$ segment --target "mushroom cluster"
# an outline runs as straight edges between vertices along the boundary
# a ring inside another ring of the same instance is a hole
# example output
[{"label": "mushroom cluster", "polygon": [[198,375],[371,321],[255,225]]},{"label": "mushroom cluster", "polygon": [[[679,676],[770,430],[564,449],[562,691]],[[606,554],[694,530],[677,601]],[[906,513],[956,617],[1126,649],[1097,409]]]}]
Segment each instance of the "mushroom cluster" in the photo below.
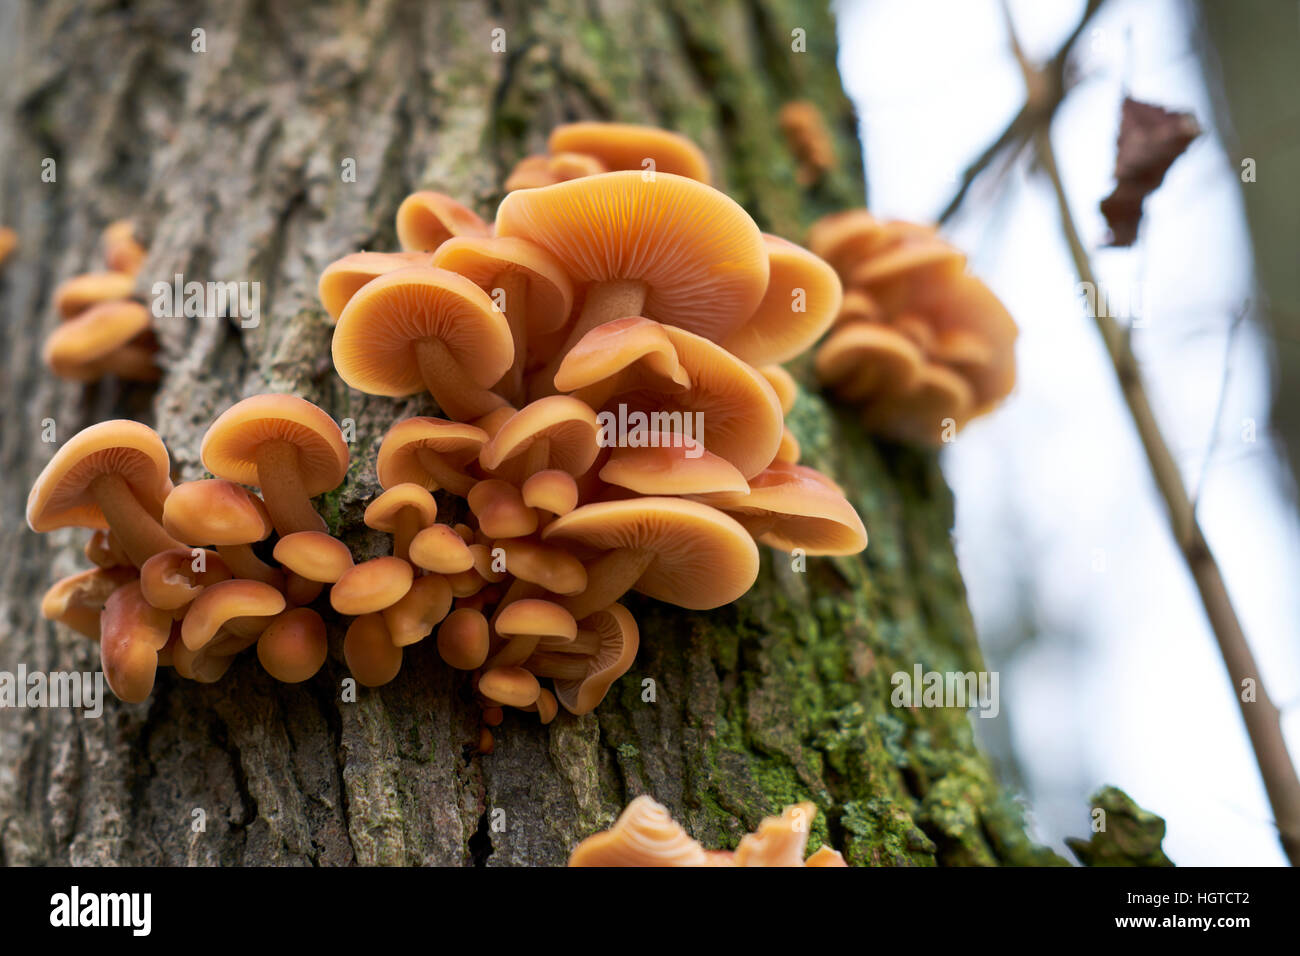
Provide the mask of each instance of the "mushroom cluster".
[{"label": "mushroom cluster", "polygon": [[1014,388],[1016,325],[1002,304],[983,282],[966,271],[965,255],[939,237],[934,227],[906,222],[878,220],[865,210],[852,210],[823,217],[809,230],[809,247],[834,267],[846,290],[833,329],[815,354],[818,378],[842,400],[862,407],[866,427],[891,439],[929,445],[948,440],[971,419],[990,411]]},{"label": "mushroom cluster", "polygon": [[[490,726],[508,705],[552,719],[559,705],[578,715],[592,710],[636,656],[639,630],[620,600],[629,590],[702,611],[735,601],[753,585],[760,565],[756,542],[811,555],[854,555],[867,545],[862,521],[832,480],[798,462],[799,448],[783,421],[798,389],[779,364],[804,352],[828,329],[840,307],[841,287],[833,268],[807,250],[761,231],[741,206],[708,184],[708,166],[698,148],[678,135],[643,127],[584,123],[558,128],[549,139],[550,155],[521,162],[491,226],[452,198],[426,191],[409,196],[397,211],[400,252],[358,252],[330,264],[320,277],[320,299],[335,324],[332,351],[336,371],[348,386],[391,398],[428,392],[447,418],[415,417],[394,423],[379,447],[375,473],[384,492],[367,510],[368,525],[393,534],[393,560],[416,573],[393,613],[378,604],[395,595],[373,586],[358,613],[354,673],[377,647],[388,653],[374,678],[395,676],[401,659],[386,650],[421,640],[436,623],[438,652],[450,666],[471,671]],[[438,522],[433,490],[465,502],[448,507],[462,521]]]},{"label": "mushroom cluster", "polygon": [[59,377],[79,382],[95,382],[109,373],[127,381],[154,382],[161,375],[155,361],[157,345],[151,326],[151,315],[146,306],[132,298],[138,273],[147,253],[136,239],[132,222],[121,220],[106,227],[101,238],[107,271],[85,273],[62,282],[55,291],[53,301],[62,321],[43,343],[43,358],[47,366]]},{"label": "mushroom cluster", "polygon": [[569,867],[847,867],[839,851],[824,846],[805,858],[805,850],[816,807],[810,801],[790,806],[778,817],[765,817],[756,831],[743,837],[734,851],[707,851],[674,821],[666,809],[647,795],[633,799],[610,829],[586,838],[574,848],[568,863]]},{"label": "mushroom cluster", "polygon": [[[169,455],[160,436],[146,425],[128,420],[107,421],[85,428],[60,448],[36,480],[27,501],[27,522],[38,533],[71,526],[93,529],[84,553],[96,567],[57,582],[43,597],[42,613],[100,642],[102,666],[111,690],[124,701],[142,701],[151,693],[158,666],[172,666],[183,677],[207,683],[221,678],[238,654],[256,644],[258,658],[270,675],[286,683],[307,680],[323,666],[327,651],[325,621],[308,605],[320,595],[325,583],[342,580],[353,564],[349,548],[329,535],[310,498],[339,486],[346,474],[350,455],[338,425],[321,409],[295,396],[268,394],[248,398],[214,420],[202,442],[201,459],[213,478],[172,485]],[[279,536],[269,563],[266,542],[274,530]]]}]

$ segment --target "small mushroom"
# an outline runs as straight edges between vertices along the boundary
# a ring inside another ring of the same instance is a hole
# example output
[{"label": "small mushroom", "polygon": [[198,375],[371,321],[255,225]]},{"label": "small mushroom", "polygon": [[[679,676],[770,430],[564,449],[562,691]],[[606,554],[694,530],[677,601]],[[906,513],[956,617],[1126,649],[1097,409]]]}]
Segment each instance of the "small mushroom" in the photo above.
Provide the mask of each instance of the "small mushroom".
[{"label": "small mushroom", "polygon": [[758,555],[753,540],[739,523],[716,509],[687,500],[653,496],[584,505],[550,523],[541,536],[549,543],[568,542],[604,552],[586,566],[590,583],[581,594],[561,601],[578,620],[610,605],[632,588],[665,602],[692,609],[712,609],[740,598],[753,584],[758,574]]},{"label": "small mushroom", "polygon": [[151,332],[151,315],[146,307],[132,300],[103,302],[92,306],[55,328],[43,345],[42,356],[47,367],[61,378],[81,382],[91,382],[110,374],[127,381],[154,382],[162,374],[155,363]]},{"label": "small mushroom", "polygon": [[608,171],[607,167],[596,157],[579,153],[563,152],[552,156],[536,155],[525,157],[517,163],[503,184],[504,190],[508,192],[523,188],[535,188]]},{"label": "small mushroom", "polygon": [[230,630],[242,637],[255,637],[261,633],[272,618],[286,609],[285,596],[274,587],[257,581],[233,579],[215,583],[207,587],[192,603],[182,623],[181,637],[185,647],[191,651],[197,651],[222,636],[222,632]]},{"label": "small mushroom", "polygon": [[183,611],[209,585],[232,578],[232,574],[226,563],[218,553],[194,548],[178,548],[160,552],[151,557],[140,569],[140,586],[145,599],[155,608],[176,612],[172,617],[180,617]]},{"label": "small mushroom", "polygon": [[765,234],[763,238],[769,258],[770,279],[762,300],[747,321],[722,341],[723,347],[754,366],[789,361],[810,348],[833,323],[841,307],[842,291],[840,280],[834,269],[822,259],[802,247],[775,236]]},{"label": "small mushroom", "polygon": [[676,349],[661,324],[641,316],[630,316],[605,323],[591,330],[567,352],[554,375],[553,386],[559,392],[570,393],[593,408],[603,408],[612,396],[622,393],[646,390],[664,394],[680,393],[690,387],[690,377],[678,360]]},{"label": "small mushroom", "polygon": [[521,496],[525,505],[541,514],[556,516],[568,513],[576,507],[579,499],[579,491],[574,477],[565,471],[554,469],[547,469],[534,473],[526,479],[521,487]]},{"label": "small mushroom", "polygon": [[94,568],[59,580],[45,592],[41,602],[41,613],[43,618],[61,623],[92,639],[99,640],[101,613],[109,596],[122,586],[135,579],[136,574],[133,568],[119,566],[108,568]]},{"label": "small mushroom", "polygon": [[477,518],[481,531],[491,539],[523,537],[537,531],[538,517],[536,512],[524,505],[521,493],[515,486],[499,479],[486,479],[475,484],[470,490],[467,498],[470,509]]},{"label": "small mushroom", "polygon": [[171,634],[172,618],[169,612],[152,607],[144,598],[138,581],[133,580],[121,586],[108,597],[101,617],[100,640],[102,665],[106,681],[117,697],[128,702],[140,702],[147,698],[152,689],[158,664],[158,653],[166,645]]},{"label": "small mushroom", "polygon": [[403,657],[402,648],[395,645],[389,633],[383,617],[378,613],[368,613],[357,617],[348,628],[345,636],[343,648],[346,663],[358,683],[368,687],[377,687],[391,682],[400,671]]},{"label": "small mushroom", "polygon": [[419,532],[412,541],[409,551],[410,560],[420,568],[438,574],[450,575],[462,573],[474,567],[474,558],[470,548],[451,526],[444,524],[432,524]]},{"label": "small mushroom", "polygon": [[358,290],[375,278],[401,268],[429,263],[430,256],[423,252],[384,253],[363,251],[347,255],[331,263],[322,273],[318,283],[318,296],[332,323],[336,324],[345,307]]},{"label": "small mushroom", "polygon": [[523,394],[523,371],[530,338],[556,331],[568,321],[573,301],[573,287],[561,264],[550,254],[536,245],[520,239],[458,237],[445,241],[434,254],[432,265],[463,275],[492,296],[494,303],[504,311],[513,339],[513,361],[499,388],[510,402],[521,401]]},{"label": "small mushroom", "polygon": [[273,556],[295,576],[316,583],[336,583],[355,565],[350,551],[344,543],[324,532],[307,531],[293,533],[280,538],[275,545]]},{"label": "small mushroom", "polygon": [[479,460],[482,467],[491,474],[518,485],[537,472],[554,469],[563,471],[575,477],[584,473],[592,466],[599,452],[598,439],[600,428],[594,411],[582,401],[568,396],[552,395],[529,403],[506,421],[480,451]]},{"label": "small mushroom", "polygon": [[493,622],[493,628],[504,644],[487,663],[488,667],[516,666],[526,661],[544,638],[555,642],[571,642],[577,637],[577,625],[572,615],[562,607],[549,601],[534,599],[525,599],[510,604],[499,613]]},{"label": "small mushroom", "polygon": [[682,827],[674,821],[666,809],[646,794],[634,799],[622,812],[612,828],[584,839],[574,849],[568,861],[569,867],[692,867],[708,865],[708,858],[702,846],[688,835]]},{"label": "small mushroom", "polygon": [[55,290],[53,296],[54,307],[66,321],[97,304],[129,298],[135,287],[135,275],[123,272],[111,271],[83,274],[63,282]]},{"label": "small mushroom", "polygon": [[650,126],[601,122],[575,122],[554,127],[548,139],[548,149],[552,156],[565,153],[580,154],[596,158],[606,169],[647,171],[680,175],[708,185],[711,181],[708,163],[702,151],[692,142],[680,134]]},{"label": "small mushroom", "polygon": [[854,323],[837,327],[820,347],[815,358],[816,373],[820,381],[845,401],[861,402],[879,395],[903,394],[909,391],[918,378],[923,364],[923,357],[919,349],[902,334],[886,326],[863,323]]},{"label": "small mushroom", "polygon": [[604,698],[612,684],[630,669],[639,648],[639,630],[634,618],[622,605],[613,604],[579,621],[579,637],[593,634],[599,641],[598,650],[589,654],[565,653],[570,649],[539,651],[527,659],[522,666],[539,677],[551,677],[554,681],[555,693],[560,703],[573,714],[580,715],[591,712]]},{"label": "small mushroom", "polygon": [[736,866],[747,867],[804,867],[804,854],[812,821],[816,813],[816,806],[809,801],[787,807],[780,817],[768,817],[763,820],[756,831],[743,837],[738,845],[733,858]]},{"label": "small mushroom", "polygon": [[340,377],[349,385],[368,394],[401,397],[427,390],[450,417],[463,422],[477,418],[506,402],[491,389],[510,368],[515,357],[509,326],[488,295],[467,278],[442,269],[417,266],[392,271],[367,283],[352,297],[335,327],[332,345],[333,362]]},{"label": "small mushroom", "polygon": [[455,236],[489,236],[492,228],[471,210],[445,194],[429,191],[419,191],[408,196],[399,207],[396,219],[397,235],[403,251],[433,252],[445,241]]},{"label": "small mushroom", "polygon": [[299,683],[313,677],[325,663],[328,651],[325,625],[319,614],[309,608],[299,607],[282,612],[269,623],[257,640],[257,656],[265,670],[275,679],[285,683]]},{"label": "small mushroom", "polygon": [[832,140],[821,112],[813,103],[805,100],[787,102],[783,105],[778,115],[778,121],[788,146],[798,165],[796,179],[801,186],[808,187],[819,183],[836,164]]},{"label": "small mushroom", "polygon": [[975,396],[970,384],[959,373],[934,363],[924,363],[906,390],[882,394],[863,411],[863,422],[868,429],[898,440],[938,446],[949,429],[960,429],[975,412]]},{"label": "small mushroom", "polygon": [[382,488],[390,488],[404,482],[416,483],[430,490],[443,488],[460,497],[465,497],[478,479],[470,475],[466,468],[476,459],[489,435],[476,426],[429,417],[413,417],[398,422],[391,427],[381,442],[376,461],[376,475]]},{"label": "small mushroom", "polygon": [[436,644],[440,657],[451,667],[461,670],[474,670],[482,666],[489,654],[490,642],[488,621],[480,611],[467,608],[457,608],[449,613],[439,626]]},{"label": "small mushroom", "polygon": [[691,450],[682,442],[670,442],[656,446],[615,448],[599,474],[600,480],[646,495],[684,495],[726,492],[743,495],[748,492],[748,483],[739,470],[725,459],[702,448]]},{"label": "small mushroom", "polygon": [[140,566],[157,552],[183,546],[163,529],[159,521],[164,500],[171,489],[169,456],[159,436],[147,426],[130,420],[113,420],[93,425],[76,434],[57,451],[35,482],[27,499],[27,522],[34,531],[43,532],[69,526],[109,528],[135,565]]},{"label": "small mushroom", "polygon": [[174,537],[191,545],[214,545],[234,576],[280,587],[285,583],[283,574],[265,563],[254,553],[252,545],[268,537],[273,529],[267,507],[254,493],[233,482],[220,479],[207,479],[183,483],[172,490],[163,505],[163,526]]},{"label": "small mushroom", "polygon": [[110,270],[134,276],[139,272],[147,255],[146,249],[137,241],[134,224],[129,220],[118,220],[105,227],[101,237],[105,262]]},{"label": "small mushroom", "polygon": [[388,488],[368,505],[364,514],[364,523],[372,529],[392,534],[394,538],[393,555],[404,559],[408,557],[412,539],[422,530],[434,524],[437,516],[437,504],[423,484],[412,482],[401,482]]},{"label": "small mushroom", "polygon": [[4,227],[0,226],[0,265],[3,265],[18,247],[19,242],[17,233],[11,227]]},{"label": "small mushroom", "polygon": [[267,394],[247,398],[228,409],[212,423],[204,437],[200,454],[206,468],[217,477],[259,487],[275,528],[282,536],[301,531],[327,531],[324,521],[313,508],[310,499],[337,487],[346,475],[350,455],[338,425],[328,414],[309,402],[291,395]]},{"label": "small mushroom", "polygon": [[83,552],[86,558],[101,568],[107,568],[131,564],[129,557],[119,543],[107,529],[95,529],[84,547]]},{"label": "small mushroom", "polygon": [[588,574],[583,564],[562,546],[545,544],[532,538],[516,537],[496,542],[496,547],[502,548],[506,570],[518,580],[536,585],[546,591],[560,595],[576,595],[582,593],[588,585]]},{"label": "small mushroom", "polygon": [[382,614],[394,645],[402,647],[419,642],[429,635],[437,624],[447,617],[454,596],[447,581],[442,575],[432,574],[415,578],[406,594],[394,604],[382,610]]},{"label": "small mushroom", "polygon": [[886,225],[864,209],[855,209],[827,215],[818,220],[808,232],[808,248],[816,255],[828,262],[841,277],[847,275],[854,266],[869,256],[872,251],[884,243],[887,232]]},{"label": "small mushroom", "polygon": [[500,705],[522,708],[535,703],[539,696],[541,689],[536,677],[528,671],[520,667],[502,666],[487,670],[479,677],[478,690],[483,696]]},{"label": "small mushroom", "polygon": [[393,605],[409,591],[414,579],[411,564],[402,559],[390,556],[374,558],[351,567],[335,582],[330,591],[330,604],[338,613],[346,615],[363,615],[376,613]]}]

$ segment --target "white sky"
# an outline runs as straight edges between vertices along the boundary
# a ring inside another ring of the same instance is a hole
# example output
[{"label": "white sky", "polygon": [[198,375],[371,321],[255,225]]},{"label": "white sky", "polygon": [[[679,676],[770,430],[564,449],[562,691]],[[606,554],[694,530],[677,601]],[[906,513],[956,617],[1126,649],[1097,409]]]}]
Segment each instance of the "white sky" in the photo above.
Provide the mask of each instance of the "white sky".
[{"label": "white sky", "polygon": [[[1284,864],[1232,691],[1192,583],[1169,535],[1162,506],[1094,327],[1084,312],[1048,181],[1019,162],[999,193],[978,184],[948,235],[969,253],[971,266],[1002,297],[1020,324],[1018,390],[998,413],[969,427],[945,454],[944,468],[957,496],[957,548],[990,665],[1000,670],[1002,700],[1038,836],[1060,849],[1063,835],[1088,836],[1087,794],[1112,782],[1169,822],[1165,849],[1178,864]],[[1108,294],[1143,303],[1135,343],[1164,430],[1193,488],[1200,478],[1220,395],[1230,317],[1251,296],[1252,268],[1237,167],[1219,142],[1191,31],[1194,8],[1179,0],[1111,0],[1094,20],[1077,53],[1084,78],[1057,116],[1052,137],[1077,222]],[[931,221],[952,196],[959,171],[1004,127],[1023,101],[1022,79],[1009,51],[998,0],[840,0],[841,72],[861,116],[872,211],[880,215]],[[1228,362],[1231,374],[1198,512],[1275,701],[1285,708],[1289,747],[1300,760],[1300,652],[1295,641],[1300,610],[1300,527],[1267,436],[1268,344],[1250,321],[1239,327]],[[1146,206],[1141,241],[1132,251],[1103,249],[1107,230],[1096,203],[1110,191],[1119,106],[1126,87],[1137,99],[1194,111],[1207,131],[1177,163]],[[1081,15],[1083,0],[1012,0],[1017,29],[1031,57],[1053,53]],[[1037,629],[1034,643],[1010,660],[998,652],[1014,622],[1026,587]],[[1243,421],[1257,422],[1258,441],[1243,441]]]}]

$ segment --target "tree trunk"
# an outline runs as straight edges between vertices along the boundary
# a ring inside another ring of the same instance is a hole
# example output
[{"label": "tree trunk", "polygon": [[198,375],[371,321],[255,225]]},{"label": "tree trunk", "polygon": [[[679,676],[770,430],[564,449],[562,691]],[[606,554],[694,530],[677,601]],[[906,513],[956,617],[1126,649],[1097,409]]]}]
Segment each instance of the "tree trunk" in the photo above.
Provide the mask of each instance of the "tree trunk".
[{"label": "tree trunk", "polygon": [[[41,442],[42,419],[54,418],[59,442],[96,420],[130,415],[151,422],[168,442],[178,480],[202,477],[198,443],[211,419],[236,400],[259,391],[296,392],[357,427],[348,481],[317,504],[359,559],[387,551],[388,539],[362,526],[378,440],[395,418],[435,412],[426,399],[397,402],[350,392],[334,374],[315,280],[328,261],[355,249],[396,249],[392,218],[403,195],[420,186],[450,192],[490,216],[506,171],[557,123],[589,116],[663,125],[691,135],[713,159],[721,184],[769,230],[797,239],[817,214],[863,203],[854,120],[836,74],[834,21],[818,0],[628,1],[478,2],[85,2],[30,0],[0,10],[0,47],[7,121],[0,125],[1,215],[23,242],[0,283],[6,335],[0,670],[98,669],[97,646],[38,617],[38,595],[56,578],[84,566],[81,531],[36,536],[21,524],[26,490],[56,446]],[[8,864],[556,864],[639,792],[654,794],[708,847],[726,847],[780,805],[810,797],[823,809],[815,833],[860,863],[1029,863],[1058,859],[1027,840],[1018,807],[994,782],[962,710],[892,708],[889,674],[901,670],[974,671],[983,667],[949,537],[953,505],[933,455],[875,445],[815,391],[804,392],[791,419],[808,461],[841,481],[868,524],[872,545],[861,559],[809,559],[802,574],[785,554],[767,554],[757,587],[738,604],[701,615],[632,599],[643,637],[639,660],[595,714],[540,726],[534,715],[513,713],[498,730],[495,754],[475,755],[479,719],[464,676],[441,665],[431,639],[409,648],[398,680],[343,703],[342,628],[332,624],[330,661],[306,686],[277,685],[248,654],[217,685],[198,685],[163,670],[147,704],[108,703],[99,721],[68,710],[0,711],[0,860]],[[156,391],[58,382],[40,364],[40,343],[56,322],[49,301],[54,282],[96,266],[98,230],[120,216],[137,217],[151,237],[139,292],[170,279],[260,282],[262,324],[246,330],[229,317],[159,320],[166,376]],[[801,189],[775,122],[780,104],[794,97],[815,101],[835,129],[840,170],[819,188]],[[40,180],[44,158],[56,160],[57,182]],[[792,52],[793,30],[805,31],[807,52]],[[491,51],[496,27],[504,29],[505,54]]]}]

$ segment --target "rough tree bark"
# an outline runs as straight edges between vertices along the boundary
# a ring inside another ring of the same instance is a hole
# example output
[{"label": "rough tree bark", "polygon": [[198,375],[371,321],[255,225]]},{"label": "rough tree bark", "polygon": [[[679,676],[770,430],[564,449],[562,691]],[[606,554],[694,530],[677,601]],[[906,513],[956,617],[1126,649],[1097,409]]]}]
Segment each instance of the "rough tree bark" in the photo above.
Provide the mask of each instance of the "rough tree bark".
[{"label": "rough tree bark", "polygon": [[[854,123],[836,73],[834,21],[819,0],[727,0],[717,3],[580,0],[432,3],[420,1],[24,2],[0,10],[2,216],[24,243],[0,283],[5,322],[0,669],[95,669],[97,647],[38,618],[37,597],[52,579],[81,567],[82,533],[32,534],[21,524],[26,491],[54,448],[40,441],[41,420],[53,417],[61,441],[95,420],[130,415],[151,422],[170,444],[178,480],[201,476],[197,445],[209,421],[236,399],[265,390],[293,391],[358,424],[348,482],[320,502],[332,528],[364,557],[388,547],[361,524],[379,437],[396,417],[433,412],[426,401],[393,402],[348,391],[333,374],[315,277],[332,258],[359,248],[396,248],[392,215],[411,188],[440,188],[491,214],[505,171],[556,123],[581,116],[658,123],[692,135],[713,158],[723,185],[768,229],[796,238],[817,214],[863,201]],[[163,673],[148,704],[109,703],[100,721],[62,710],[0,712],[0,858],[4,863],[375,864],[555,864],[639,792],[651,792],[709,846],[727,846],[781,804],[810,797],[822,808],[816,833],[861,863],[1027,863],[1059,860],[1027,839],[1019,808],[995,783],[962,711],[892,709],[888,676],[897,669],[980,670],[981,661],[949,537],[952,500],[931,455],[878,446],[810,390],[792,416],[808,461],[842,481],[867,522],[872,544],[861,560],[810,559],[806,574],[770,553],[754,592],[735,606],[699,615],[633,600],[644,638],[640,659],[596,714],[540,726],[531,715],[508,716],[493,756],[472,755],[479,724],[463,678],[440,664],[431,640],[409,649],[398,681],[344,705],[339,628],[325,670],[305,687],[276,685],[249,658],[211,687]],[[39,344],[54,323],[48,297],[55,281],[93,266],[98,229],[124,214],[139,218],[152,237],[140,291],[162,278],[261,282],[262,325],[244,331],[231,319],[164,320],[159,329],[167,373],[157,392],[56,382],[40,365]],[[800,190],[774,121],[781,102],[797,96],[817,102],[834,125],[842,171],[815,191]],[[493,28],[505,28],[506,54],[489,51]],[[57,161],[57,183],[40,181],[43,158]],[[356,160],[357,182],[342,182],[341,163]],[[805,31],[807,52],[792,52],[792,30]],[[642,680],[655,681],[657,701],[642,702]],[[206,53],[192,52],[194,29],[205,30]],[[191,827],[196,808],[206,811],[206,831]]]}]

